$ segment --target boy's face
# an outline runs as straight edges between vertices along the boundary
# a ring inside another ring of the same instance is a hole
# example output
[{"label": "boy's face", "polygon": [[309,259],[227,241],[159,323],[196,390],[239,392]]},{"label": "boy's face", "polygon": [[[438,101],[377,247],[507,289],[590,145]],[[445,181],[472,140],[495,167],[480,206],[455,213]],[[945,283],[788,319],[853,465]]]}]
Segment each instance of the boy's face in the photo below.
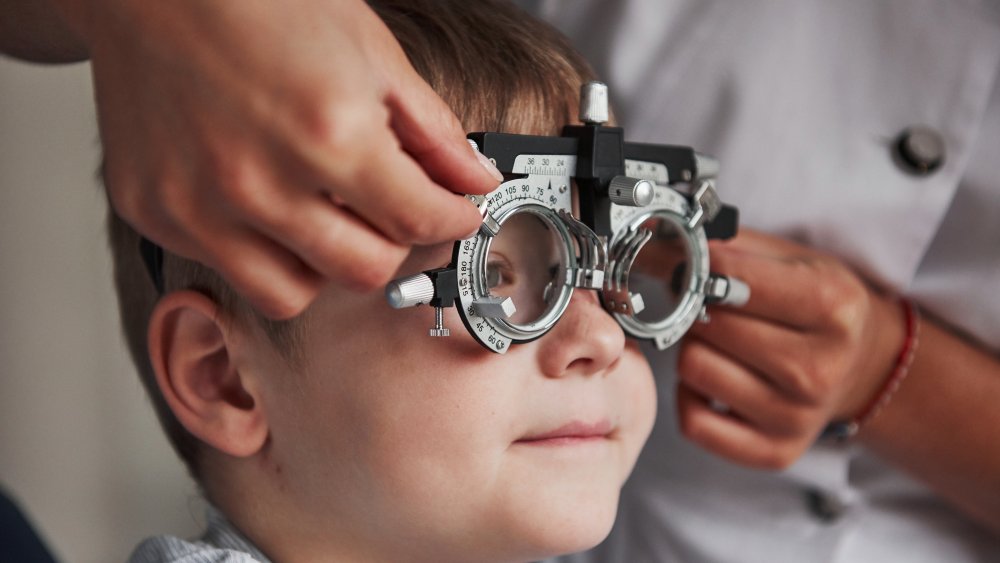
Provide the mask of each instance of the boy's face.
[{"label": "boy's face", "polygon": [[[653,425],[656,396],[650,369],[633,341],[627,341],[618,325],[601,307],[594,291],[577,290],[565,315],[550,333],[530,343],[513,346],[504,356],[487,351],[469,336],[453,307],[444,311],[450,338],[428,337],[434,314],[430,307],[392,310],[381,294],[357,294],[332,288],[313,305],[307,318],[303,345],[304,367],[292,374],[262,336],[253,361],[261,368],[262,396],[271,431],[269,453],[277,470],[272,474],[302,517],[301,526],[345,549],[345,542],[380,546],[391,559],[424,557],[433,560],[529,559],[587,548],[603,539],[614,520],[619,491]],[[411,274],[448,263],[451,245],[414,249],[399,274]],[[519,260],[516,246],[494,248],[498,259]],[[509,236],[510,246],[524,242]]]}]

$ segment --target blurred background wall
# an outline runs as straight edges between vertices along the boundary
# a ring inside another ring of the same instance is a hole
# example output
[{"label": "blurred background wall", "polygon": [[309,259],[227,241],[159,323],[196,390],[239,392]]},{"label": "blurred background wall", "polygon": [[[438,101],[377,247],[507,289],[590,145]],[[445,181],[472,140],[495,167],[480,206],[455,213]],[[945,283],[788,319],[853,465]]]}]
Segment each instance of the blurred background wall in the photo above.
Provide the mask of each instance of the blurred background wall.
[{"label": "blurred background wall", "polygon": [[202,503],[158,427],[120,338],[104,231],[105,199],[94,178],[100,154],[88,64],[48,67],[25,64],[0,56],[0,486],[19,502],[62,562],[121,562],[144,536],[166,532],[184,536],[194,535],[202,524]]}]

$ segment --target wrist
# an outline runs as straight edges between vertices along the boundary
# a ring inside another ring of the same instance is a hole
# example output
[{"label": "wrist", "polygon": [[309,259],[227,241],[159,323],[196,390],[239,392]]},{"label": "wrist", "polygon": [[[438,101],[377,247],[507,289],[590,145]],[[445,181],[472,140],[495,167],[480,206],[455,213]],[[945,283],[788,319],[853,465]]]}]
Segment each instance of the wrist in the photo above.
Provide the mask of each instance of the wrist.
[{"label": "wrist", "polygon": [[[890,330],[880,331],[889,341],[898,343],[893,347],[879,349],[893,351],[888,369],[882,368],[880,377],[869,377],[859,389],[832,420],[825,430],[823,434],[843,439],[850,438],[871,421],[891,399],[908,374],[919,342],[920,314],[915,304],[909,300],[902,297],[890,304],[895,311],[896,322],[881,325],[894,328]],[[875,365],[887,365],[884,361]]]},{"label": "wrist", "polygon": [[901,303],[902,298],[871,289],[870,311],[866,325],[871,328],[866,330],[855,354],[860,360],[856,362],[843,397],[831,416],[832,420],[848,420],[858,415],[877,393],[895,368],[899,353],[907,338],[905,310]]}]

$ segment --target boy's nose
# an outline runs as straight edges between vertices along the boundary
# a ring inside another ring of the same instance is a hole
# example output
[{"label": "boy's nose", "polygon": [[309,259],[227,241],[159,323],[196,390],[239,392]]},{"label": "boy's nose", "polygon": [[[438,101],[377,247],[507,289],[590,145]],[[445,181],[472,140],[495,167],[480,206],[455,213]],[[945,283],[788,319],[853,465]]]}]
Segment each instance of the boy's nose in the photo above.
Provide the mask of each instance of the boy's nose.
[{"label": "boy's nose", "polygon": [[561,377],[574,374],[588,375],[600,373],[614,363],[622,354],[625,344],[625,336],[620,326],[602,307],[595,291],[576,290],[567,309],[555,327],[540,340],[539,359],[543,373],[549,377]]}]

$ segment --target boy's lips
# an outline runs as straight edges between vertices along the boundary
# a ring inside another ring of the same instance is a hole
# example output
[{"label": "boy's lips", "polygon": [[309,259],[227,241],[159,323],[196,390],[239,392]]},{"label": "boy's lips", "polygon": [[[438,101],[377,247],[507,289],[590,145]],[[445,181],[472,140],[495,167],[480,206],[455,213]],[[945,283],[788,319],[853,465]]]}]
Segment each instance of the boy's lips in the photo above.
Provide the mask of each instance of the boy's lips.
[{"label": "boy's lips", "polygon": [[614,429],[609,420],[605,418],[592,423],[588,423],[576,420],[570,422],[553,429],[537,433],[529,434],[519,439],[514,443],[533,445],[556,445],[604,439],[610,437]]}]

